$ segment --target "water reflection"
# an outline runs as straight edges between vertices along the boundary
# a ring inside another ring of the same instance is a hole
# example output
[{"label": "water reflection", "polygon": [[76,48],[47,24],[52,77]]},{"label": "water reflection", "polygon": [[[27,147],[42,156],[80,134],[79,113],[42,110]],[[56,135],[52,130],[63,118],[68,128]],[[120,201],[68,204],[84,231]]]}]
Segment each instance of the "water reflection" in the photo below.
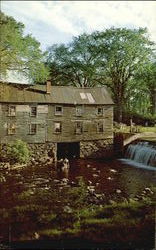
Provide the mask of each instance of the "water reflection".
[{"label": "water reflection", "polygon": [[28,190],[32,192],[36,189],[48,189],[52,184],[57,184],[56,189],[62,180],[66,180],[66,185],[71,186],[75,185],[78,181],[78,177],[82,177],[87,185],[95,189],[99,193],[103,193],[107,196],[114,195],[118,195],[126,197],[133,197],[141,192],[145,188],[154,186],[155,176],[155,171],[150,171],[143,169],[135,168],[135,167],[124,164],[118,160],[110,161],[104,161],[86,160],[81,159],[70,161],[70,168],[66,168],[61,170],[57,169],[54,165],[45,166],[41,165],[37,166],[32,166],[26,169],[22,170],[16,170],[8,172],[2,171],[6,181],[0,184],[2,196],[2,203],[6,196],[11,200],[9,204],[16,202],[16,196],[22,192]]},{"label": "water reflection", "polygon": [[131,197],[133,198],[135,196],[141,193],[143,189],[147,187],[151,187],[154,185],[155,177],[155,173],[153,170],[152,172],[147,170],[141,169],[137,169],[132,166],[126,167],[128,166],[125,166],[120,173],[119,178],[120,185],[124,188],[126,193]]}]

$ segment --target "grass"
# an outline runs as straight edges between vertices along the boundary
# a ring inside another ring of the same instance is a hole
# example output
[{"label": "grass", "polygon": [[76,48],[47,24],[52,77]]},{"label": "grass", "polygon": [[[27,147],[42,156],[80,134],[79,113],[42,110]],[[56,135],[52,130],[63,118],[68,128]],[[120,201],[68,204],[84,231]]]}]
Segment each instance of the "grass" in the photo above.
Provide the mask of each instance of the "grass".
[{"label": "grass", "polygon": [[[134,126],[133,128],[135,133],[136,131],[140,133],[147,132],[155,132],[156,134],[156,126],[152,127],[137,126]],[[130,133],[130,126],[128,126],[124,124],[124,125],[120,127],[115,127],[114,125],[114,132],[118,133],[119,132],[126,133]]]}]

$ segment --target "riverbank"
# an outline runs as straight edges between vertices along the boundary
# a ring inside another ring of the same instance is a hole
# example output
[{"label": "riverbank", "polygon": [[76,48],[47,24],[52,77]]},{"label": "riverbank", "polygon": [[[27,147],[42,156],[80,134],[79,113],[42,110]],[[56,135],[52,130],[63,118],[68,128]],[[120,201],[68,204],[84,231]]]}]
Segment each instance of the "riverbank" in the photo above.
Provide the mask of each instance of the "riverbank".
[{"label": "riverbank", "polygon": [[[25,247],[30,249],[34,248],[40,244],[45,244],[48,249],[54,249],[51,244],[56,243],[56,245],[69,248],[71,242],[78,242],[77,247],[89,246],[102,247],[105,249],[113,249],[111,246],[118,250],[125,249],[151,249],[154,245],[154,191],[151,184],[149,187],[149,179],[146,180],[148,174],[152,182],[152,173],[147,172],[136,169],[128,168],[116,161],[95,161],[79,160],[70,162],[70,168],[68,173],[55,171],[55,165],[40,165],[26,167],[22,169],[16,169],[4,172],[5,180],[1,185],[2,195],[2,206],[0,210],[1,221],[0,230],[3,243],[8,244],[15,249],[21,249]],[[142,183],[138,180],[141,176],[143,177]]]}]

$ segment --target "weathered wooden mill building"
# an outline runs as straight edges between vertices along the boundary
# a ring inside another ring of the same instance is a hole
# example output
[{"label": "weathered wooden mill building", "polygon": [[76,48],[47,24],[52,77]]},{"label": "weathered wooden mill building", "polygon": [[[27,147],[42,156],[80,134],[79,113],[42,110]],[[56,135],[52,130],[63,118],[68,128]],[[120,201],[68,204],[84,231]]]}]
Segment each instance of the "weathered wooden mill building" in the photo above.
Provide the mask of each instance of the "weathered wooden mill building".
[{"label": "weathered wooden mill building", "polygon": [[47,145],[47,150],[53,149],[59,158],[66,157],[92,157],[90,158],[103,157],[111,153],[113,142],[113,103],[108,92],[105,87],[87,88],[78,88],[70,86],[52,86],[49,80],[46,85],[27,85],[8,83],[0,83],[0,143],[5,144],[19,138],[31,145],[35,145],[37,151],[42,144]]}]

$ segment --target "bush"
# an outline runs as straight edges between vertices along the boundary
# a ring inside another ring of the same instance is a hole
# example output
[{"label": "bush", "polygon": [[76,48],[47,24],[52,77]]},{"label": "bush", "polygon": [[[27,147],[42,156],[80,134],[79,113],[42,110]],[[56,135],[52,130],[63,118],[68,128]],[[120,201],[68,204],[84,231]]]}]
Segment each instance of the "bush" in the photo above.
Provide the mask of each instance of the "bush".
[{"label": "bush", "polygon": [[25,163],[29,161],[30,157],[30,152],[26,143],[21,140],[16,140],[15,142],[8,144],[7,148],[7,152],[9,157],[11,161],[21,163]]}]

